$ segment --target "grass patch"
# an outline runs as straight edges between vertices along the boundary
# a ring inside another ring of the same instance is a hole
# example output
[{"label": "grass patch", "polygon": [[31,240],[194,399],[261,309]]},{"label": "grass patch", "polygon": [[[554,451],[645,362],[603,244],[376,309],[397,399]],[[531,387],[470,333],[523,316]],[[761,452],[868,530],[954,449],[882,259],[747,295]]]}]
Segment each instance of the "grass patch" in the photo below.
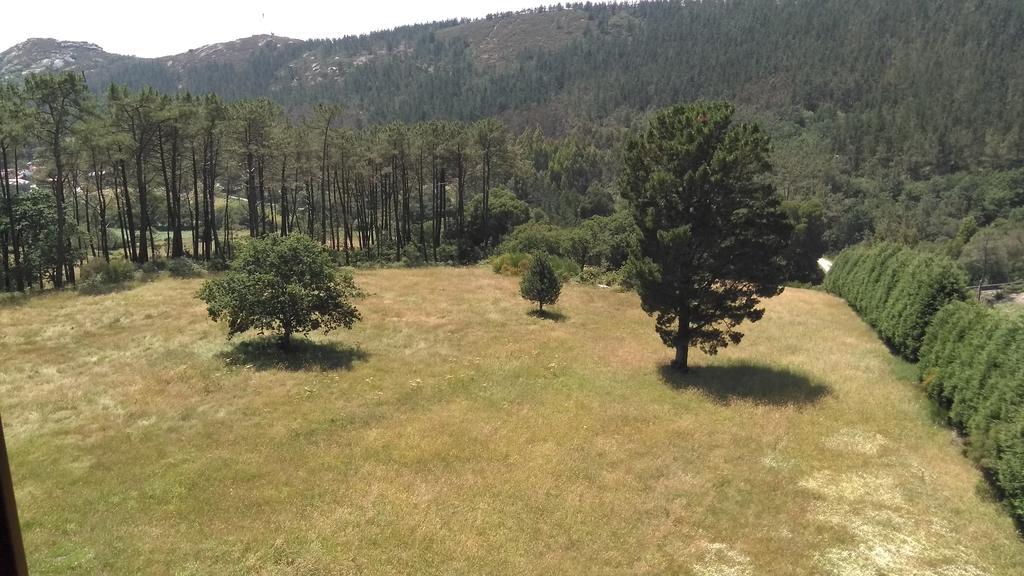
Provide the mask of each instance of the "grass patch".
[{"label": "grass patch", "polygon": [[765,574],[935,576],[955,574],[1018,575],[1024,562],[1024,546],[1004,511],[976,488],[982,476],[963,455],[951,430],[930,419],[930,403],[914,383],[912,368],[895,358],[841,300],[819,292],[792,289],[769,301],[765,320],[750,326],[743,344],[711,358],[692,352],[693,372],[679,379],[661,369],[671,358],[634,295],[576,285],[565,286],[558,306],[572,321],[541,321],[525,313],[516,279],[479,267],[357,271],[356,281],[369,295],[357,303],[365,319],[353,330],[311,335],[295,357],[284,358],[263,338],[227,342],[223,326],[208,322],[204,305],[193,297],[202,280],[160,279],[128,291],[90,298],[55,292],[0,311],[0,400],[32,574]]}]

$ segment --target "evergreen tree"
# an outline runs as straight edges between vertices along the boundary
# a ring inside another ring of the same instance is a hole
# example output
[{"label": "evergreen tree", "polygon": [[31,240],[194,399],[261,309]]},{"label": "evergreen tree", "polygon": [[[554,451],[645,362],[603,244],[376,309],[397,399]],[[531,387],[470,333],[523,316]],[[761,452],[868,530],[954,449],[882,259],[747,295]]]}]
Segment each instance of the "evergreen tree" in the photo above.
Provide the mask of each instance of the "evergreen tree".
[{"label": "evergreen tree", "polygon": [[645,312],[656,316],[657,331],[666,345],[676,348],[674,367],[687,371],[689,346],[697,346],[710,355],[726,345],[739,343],[744,335],[736,329],[745,320],[758,321],[765,311],[758,307],[762,298],[780,294],[787,266],[781,256],[792,231],[772,185],[765,180],[770,169],[768,137],[755,125],[732,123],[734,107],[726,103],[702,103],[665,109],[654,116],[647,131],[629,142],[622,179],[623,195],[630,201],[635,222],[640,231],[639,249],[631,256],[630,265]]},{"label": "evergreen tree", "polygon": [[543,312],[544,304],[550,305],[556,303],[560,295],[562,283],[545,255],[537,255],[533,259],[526,273],[522,278],[520,284],[520,293],[523,298],[532,302],[537,302],[539,306],[539,311]]},{"label": "evergreen tree", "polygon": [[53,167],[51,183],[56,207],[56,233],[54,237],[54,248],[56,271],[53,277],[54,286],[58,288],[63,286],[65,279],[70,283],[75,283],[73,258],[69,258],[71,249],[67,228],[65,187],[67,179],[66,162],[69,145],[73,138],[73,130],[86,112],[88,105],[88,91],[83,77],[70,71],[58,75],[34,74],[25,79],[25,93],[33,108],[38,138],[43,144]]}]

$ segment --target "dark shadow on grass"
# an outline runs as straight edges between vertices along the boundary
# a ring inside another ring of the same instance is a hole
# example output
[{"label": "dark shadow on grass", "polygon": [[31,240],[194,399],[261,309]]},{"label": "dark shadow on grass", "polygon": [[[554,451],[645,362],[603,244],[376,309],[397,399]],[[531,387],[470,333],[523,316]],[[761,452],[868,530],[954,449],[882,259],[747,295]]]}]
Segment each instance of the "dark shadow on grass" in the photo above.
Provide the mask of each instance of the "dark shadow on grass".
[{"label": "dark shadow on grass", "polygon": [[527,314],[537,319],[549,320],[558,323],[564,322],[568,320],[568,317],[561,312],[549,310],[538,310],[534,309]]},{"label": "dark shadow on grass", "polygon": [[760,404],[776,406],[792,405],[801,406],[814,404],[832,392],[829,386],[813,381],[808,377],[789,370],[747,363],[695,367],[685,374],[667,365],[660,367],[661,378],[674,389],[691,389],[701,391],[721,403],[728,404],[734,401],[748,401]]},{"label": "dark shadow on grass", "polygon": [[278,347],[276,338],[262,337],[256,339],[240,342],[231,349],[217,355],[229,364],[261,370],[285,370],[292,371],[315,370],[323,371],[350,370],[355,362],[365,361],[370,355],[359,347],[349,347],[337,342],[320,343],[300,338],[293,340],[291,351],[285,352]]}]

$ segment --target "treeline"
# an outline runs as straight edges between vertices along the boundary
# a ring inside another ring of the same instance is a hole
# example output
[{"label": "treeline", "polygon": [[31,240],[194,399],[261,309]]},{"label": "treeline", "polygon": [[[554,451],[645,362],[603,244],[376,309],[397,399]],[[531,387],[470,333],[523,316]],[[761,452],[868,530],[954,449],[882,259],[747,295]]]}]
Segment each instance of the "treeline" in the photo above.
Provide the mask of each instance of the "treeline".
[{"label": "treeline", "polygon": [[965,299],[967,277],[953,261],[941,256],[890,243],[878,243],[873,245],[859,245],[844,250],[835,261],[825,280],[825,287],[829,292],[844,298],[893,350],[908,360],[917,359],[927,328],[934,315],[948,302]]},{"label": "treeline", "polygon": [[142,265],[158,256],[216,261],[230,258],[235,237],[301,232],[336,250],[341,262],[472,262],[491,252],[513,228],[529,221],[568,225],[615,213],[617,198],[607,184],[616,165],[613,155],[575,137],[553,140],[534,131],[516,135],[493,118],[476,122],[434,121],[409,125],[396,123],[356,130],[343,126],[337,105],[317,105],[309,116],[294,121],[267,98],[227,103],[217,96],[165,95],[149,88],[134,91],[113,84],[102,98],[91,98],[80,75],[28,76],[23,87],[5,84],[0,91],[0,177],[3,181],[0,226],[3,286],[8,290],[75,283],[76,266],[90,258],[122,258]]},{"label": "treeline", "polygon": [[[215,92],[227,101],[264,96],[281,105],[292,119],[310,115],[317,102],[341,103],[346,125],[359,127],[444,119],[469,123],[500,117],[512,132],[540,126],[545,136],[574,136],[608,160],[606,169],[593,171],[604,189],[614,186],[615,153],[627,128],[641,122],[640,116],[657,107],[703,98],[733,100],[745,116],[765,126],[775,142],[773,181],[790,202],[818,202],[826,249],[834,252],[867,239],[911,244],[961,261],[975,283],[1020,280],[1024,223],[1024,5],[1014,0],[968,0],[942,3],[919,0],[723,1],[699,2],[575,3],[529,13],[491,16],[505,28],[550,19],[568,24],[547,26],[534,44],[499,34],[483,45],[476,23],[445,21],[341,39],[259,46],[224,61],[184,55],[170,67],[165,60],[122,62],[113,69],[90,72],[89,83],[100,93],[112,82],[173,93],[182,86],[196,93]],[[531,186],[531,205],[562,201],[547,191]]]},{"label": "treeline", "polygon": [[975,303],[956,302],[948,305],[937,314],[928,330],[921,352],[920,370],[921,380],[931,398],[946,410],[949,421],[969,439],[968,452],[991,476],[1005,497],[1017,519],[1024,522],[1024,318]]}]

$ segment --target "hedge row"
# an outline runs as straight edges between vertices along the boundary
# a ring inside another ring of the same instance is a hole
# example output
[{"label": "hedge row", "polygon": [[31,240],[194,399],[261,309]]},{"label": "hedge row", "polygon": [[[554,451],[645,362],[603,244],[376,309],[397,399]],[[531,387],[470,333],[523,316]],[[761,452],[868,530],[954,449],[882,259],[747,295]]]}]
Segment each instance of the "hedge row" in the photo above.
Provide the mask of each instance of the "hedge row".
[{"label": "hedge row", "polygon": [[889,243],[858,245],[844,250],[836,260],[825,281],[825,289],[845,299],[878,333],[885,342],[900,355],[909,360],[916,360],[927,328],[934,315],[947,303],[964,299],[967,288],[967,275],[957,264],[948,258]]},{"label": "hedge row", "polygon": [[948,412],[949,421],[969,437],[969,454],[990,472],[1019,520],[1024,520],[1024,318],[1011,316],[976,303],[955,302],[944,307],[935,317],[927,332],[920,354],[921,379],[929,395]]}]

